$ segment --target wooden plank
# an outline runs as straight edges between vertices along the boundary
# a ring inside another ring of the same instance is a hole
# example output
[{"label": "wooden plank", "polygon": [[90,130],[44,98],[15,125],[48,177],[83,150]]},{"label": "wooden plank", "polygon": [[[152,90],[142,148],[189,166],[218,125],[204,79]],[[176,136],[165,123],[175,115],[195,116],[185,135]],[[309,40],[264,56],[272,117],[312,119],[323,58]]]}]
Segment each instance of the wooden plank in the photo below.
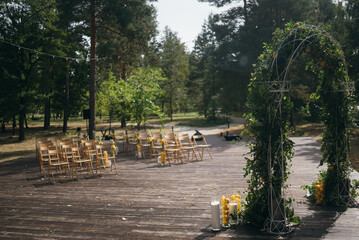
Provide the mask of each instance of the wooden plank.
[{"label": "wooden plank", "polygon": [[[210,231],[210,208],[209,201],[212,195],[220,196],[230,194],[237,190],[244,191],[248,185],[243,177],[243,172],[246,162],[243,156],[248,150],[243,142],[234,144],[223,140],[217,136],[213,135],[206,138],[213,145],[212,152],[214,158],[201,161],[191,161],[187,164],[172,164],[172,166],[158,166],[156,161],[147,159],[135,159],[133,154],[120,154],[117,159],[118,175],[106,168],[100,175],[94,177],[83,174],[76,180],[59,180],[54,184],[50,184],[47,178],[42,178],[34,157],[20,159],[9,162],[0,163],[0,239],[178,239],[227,239],[231,238],[250,239],[277,239],[277,236],[262,232],[258,228],[244,224],[235,229],[222,229],[218,234]],[[320,159],[319,144],[308,138],[294,139],[297,144],[292,170],[294,171],[289,180],[290,188],[289,195],[297,200],[294,204],[296,214],[302,218],[302,224],[285,238],[306,239],[358,239],[356,232],[359,216],[358,209],[349,209],[344,211],[314,207],[307,203],[304,190],[300,189],[301,185],[308,184],[315,179],[319,170],[317,166]]]}]

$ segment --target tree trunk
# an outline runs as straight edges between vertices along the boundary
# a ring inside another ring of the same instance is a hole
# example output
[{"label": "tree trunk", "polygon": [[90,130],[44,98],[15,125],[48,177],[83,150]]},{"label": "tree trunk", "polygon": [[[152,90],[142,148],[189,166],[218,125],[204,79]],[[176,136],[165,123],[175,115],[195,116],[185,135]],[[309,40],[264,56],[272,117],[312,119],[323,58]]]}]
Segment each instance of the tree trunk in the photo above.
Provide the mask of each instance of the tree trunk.
[{"label": "tree trunk", "polygon": [[64,107],[63,124],[63,132],[66,133],[67,131],[67,124],[69,116],[69,93],[70,69],[70,61],[71,60],[67,59],[66,64],[66,75],[65,92],[65,102]]},{"label": "tree trunk", "polygon": [[109,118],[109,122],[110,120],[109,125],[109,129],[111,130],[112,116],[113,113],[111,111]]},{"label": "tree trunk", "polygon": [[24,117],[25,123],[25,128],[28,129],[28,127],[29,129],[27,120],[27,116],[26,113]]},{"label": "tree trunk", "polygon": [[211,67],[213,68],[212,71],[213,71],[212,74],[212,117],[214,120],[215,116],[215,97],[214,99],[215,93],[215,75],[214,66]]},{"label": "tree trunk", "polygon": [[121,128],[126,128],[126,118],[124,115],[121,119]]},{"label": "tree trunk", "polygon": [[127,81],[127,71],[128,73],[127,65],[125,64],[123,64],[122,71],[122,79],[125,81]]},{"label": "tree trunk", "polygon": [[19,117],[19,136],[18,140],[21,141],[25,140],[25,131],[24,126],[25,112],[24,99],[21,95],[20,100]]},{"label": "tree trunk", "polygon": [[244,26],[247,26],[247,18],[248,20],[247,12],[247,0],[244,0],[244,8],[243,6],[244,10],[244,17],[245,21]]},{"label": "tree trunk", "polygon": [[50,99],[48,95],[48,89],[46,89],[46,94],[44,106],[45,110],[44,115],[44,125],[43,129],[46,130],[47,130],[50,125],[51,112],[50,111]]},{"label": "tree trunk", "polygon": [[16,115],[13,115],[13,119],[12,130],[12,135],[14,136],[16,134],[15,130],[17,125],[16,122]]},{"label": "tree trunk", "polygon": [[[121,73],[122,78],[126,83],[127,79],[127,66],[128,65],[124,64],[122,66],[122,75]],[[124,115],[123,113],[121,120],[121,128],[125,128],[126,126],[126,117],[127,117],[125,113]],[[124,101],[123,108],[127,106],[126,105]],[[124,113],[126,112],[125,109],[123,111]]]},{"label": "tree trunk", "polygon": [[90,117],[89,121],[89,137],[90,139],[94,139],[95,121],[95,109],[96,111],[95,105],[96,83],[96,17],[95,0],[91,0],[91,7],[90,5],[91,13],[91,49],[90,70],[90,88],[89,95],[90,93],[89,100]]},{"label": "tree trunk", "polygon": [[[49,86],[47,86],[45,92],[45,106],[44,121],[44,125],[43,129],[46,130],[47,130],[50,125],[51,114],[50,105],[49,88]],[[50,59],[49,65],[47,69],[47,77],[49,78],[51,77],[51,73],[53,68],[53,64],[51,60]]]},{"label": "tree trunk", "polygon": [[1,125],[2,123],[2,127],[0,128],[2,128],[2,132],[5,132],[6,128],[5,130],[5,121],[2,121]]},{"label": "tree trunk", "polygon": [[169,106],[170,110],[169,108],[170,114],[170,121],[173,121],[173,111],[172,106],[173,94],[173,90],[171,85],[170,90],[169,102]]}]

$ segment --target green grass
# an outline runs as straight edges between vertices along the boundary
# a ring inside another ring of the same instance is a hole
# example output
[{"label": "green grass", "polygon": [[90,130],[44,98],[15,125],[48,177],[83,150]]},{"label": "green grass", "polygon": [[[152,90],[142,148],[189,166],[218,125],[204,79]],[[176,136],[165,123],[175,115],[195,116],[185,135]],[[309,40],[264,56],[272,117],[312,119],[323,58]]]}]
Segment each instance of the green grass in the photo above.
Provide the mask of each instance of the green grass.
[{"label": "green grass", "polygon": [[[44,121],[43,115],[35,115],[35,118],[33,119],[32,120],[29,116],[28,123],[30,125],[38,125],[42,126]],[[71,117],[70,119],[69,117],[68,124],[86,125],[86,120],[85,120],[81,117]],[[109,117],[107,116],[102,116],[100,120],[99,116],[96,116],[96,124],[104,124],[109,123]],[[52,118],[51,119],[51,125],[59,126],[60,124],[62,127],[63,121],[63,119],[61,118],[56,119]],[[113,118],[113,122],[118,120],[114,119]]]},{"label": "green grass", "polygon": [[[24,157],[35,154],[35,139],[38,138],[65,137],[65,135],[62,131],[62,119],[51,119],[51,127],[47,130],[43,130],[43,116],[39,115],[35,116],[35,120],[28,119],[29,129],[25,129],[25,141],[18,142],[18,128],[16,128],[16,135],[12,137],[11,125],[6,125],[6,133],[0,133],[0,162]],[[194,127],[209,127],[226,124],[225,119],[219,118],[210,121],[197,113],[177,113],[173,115],[173,122],[168,117],[164,118],[164,123],[171,126],[182,125]],[[83,120],[80,116],[75,118],[70,118],[68,122],[68,135],[76,135],[76,127],[81,127],[83,134],[86,130],[86,120]],[[108,127],[109,120],[108,116],[103,116],[102,119],[96,118],[96,127]],[[151,124],[161,124],[161,119],[155,118],[150,120],[146,123],[147,127]],[[120,124],[117,120],[112,126],[115,130],[120,129]],[[100,131],[96,131],[96,136],[100,136]],[[135,128],[129,124],[129,125],[130,128]]]},{"label": "green grass", "polygon": [[[176,126],[181,125],[193,127],[211,127],[226,124],[226,120],[223,118],[217,117],[219,118],[207,120],[204,116],[194,112],[190,112],[192,113],[177,113],[173,114],[173,118],[172,122],[168,116],[167,116],[163,118],[163,123],[166,125]],[[156,118],[157,119],[149,119],[146,124],[161,124],[161,123],[160,119]]]}]

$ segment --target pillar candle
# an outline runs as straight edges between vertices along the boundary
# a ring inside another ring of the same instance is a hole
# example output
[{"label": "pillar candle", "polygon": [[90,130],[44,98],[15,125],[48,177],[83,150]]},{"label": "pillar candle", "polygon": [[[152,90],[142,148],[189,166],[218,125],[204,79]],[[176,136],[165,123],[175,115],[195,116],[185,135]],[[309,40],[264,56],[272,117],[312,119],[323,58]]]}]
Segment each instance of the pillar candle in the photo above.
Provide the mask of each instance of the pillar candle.
[{"label": "pillar candle", "polygon": [[211,217],[212,231],[219,231],[221,226],[220,223],[220,214],[219,201],[212,201],[211,204]]},{"label": "pillar candle", "polygon": [[235,202],[231,202],[228,204],[229,208],[228,213],[229,219],[229,223],[232,224],[236,224],[238,219],[238,204]]}]

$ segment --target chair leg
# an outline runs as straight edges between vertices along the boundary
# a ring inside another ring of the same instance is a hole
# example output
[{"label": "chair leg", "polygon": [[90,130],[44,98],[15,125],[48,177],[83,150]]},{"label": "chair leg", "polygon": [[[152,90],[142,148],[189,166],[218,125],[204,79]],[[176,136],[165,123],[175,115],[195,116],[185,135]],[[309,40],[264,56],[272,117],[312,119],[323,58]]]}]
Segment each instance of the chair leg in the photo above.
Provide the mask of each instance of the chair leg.
[{"label": "chair leg", "polygon": [[197,151],[199,156],[200,156],[201,161],[203,161],[203,155],[201,155],[201,151],[199,147],[197,147]]},{"label": "chair leg", "polygon": [[169,159],[169,155],[166,151],[166,158],[169,164],[169,166],[171,166],[170,157]]},{"label": "chair leg", "polygon": [[198,160],[197,155],[193,147],[192,150],[192,159],[193,157],[193,153],[196,159],[197,162]]},{"label": "chair leg", "polygon": [[74,160],[72,163],[71,174],[73,179],[73,174],[74,170],[73,172],[74,168]]},{"label": "chair leg", "polygon": [[50,169],[50,163],[48,168],[49,172],[49,180],[51,183],[51,175],[52,171]]},{"label": "chair leg", "polygon": [[92,175],[94,175],[93,165],[92,162],[89,162],[89,163],[91,167]]},{"label": "chair leg", "polygon": [[208,152],[211,158],[212,159],[213,159],[212,155],[208,146],[206,146]]},{"label": "chair leg", "polygon": [[116,159],[114,157],[113,162],[113,164],[112,163],[111,166],[111,172],[112,170],[112,165],[115,165],[114,166],[116,172],[116,175],[118,175],[116,163]]}]

